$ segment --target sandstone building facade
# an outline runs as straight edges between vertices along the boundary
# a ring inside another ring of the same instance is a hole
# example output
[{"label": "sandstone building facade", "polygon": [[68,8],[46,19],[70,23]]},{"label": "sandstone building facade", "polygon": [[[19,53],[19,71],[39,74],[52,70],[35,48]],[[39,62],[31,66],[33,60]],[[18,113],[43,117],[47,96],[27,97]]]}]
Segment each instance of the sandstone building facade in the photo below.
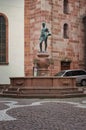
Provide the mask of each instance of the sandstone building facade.
[{"label": "sandstone building facade", "polygon": [[[18,77],[31,76],[33,75],[34,61],[36,58],[37,54],[39,50],[39,39],[41,27],[42,22],[46,22],[46,24],[52,34],[50,38],[49,36],[48,43],[48,48],[47,50],[51,59],[53,60],[53,64],[49,68],[50,72],[50,76],[61,70],[66,69],[76,69],[81,68],[86,69],[86,0],[33,0],[18,0],[13,1],[9,0],[4,0],[1,2],[0,0],[0,29],[1,27],[0,36],[0,84],[7,83],[5,84],[10,83],[9,77]],[[3,31],[3,29],[5,33],[4,34],[2,38]],[[2,25],[6,25],[5,26],[4,30]],[[3,40],[4,38],[4,42],[2,42]]]}]

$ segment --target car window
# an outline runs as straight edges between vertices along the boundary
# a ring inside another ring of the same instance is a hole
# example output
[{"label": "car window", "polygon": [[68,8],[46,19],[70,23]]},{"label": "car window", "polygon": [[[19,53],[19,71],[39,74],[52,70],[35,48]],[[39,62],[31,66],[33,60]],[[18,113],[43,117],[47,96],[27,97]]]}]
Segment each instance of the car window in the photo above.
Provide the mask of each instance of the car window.
[{"label": "car window", "polygon": [[72,76],[85,75],[86,75],[86,72],[82,70],[74,70],[76,71],[72,71]]},{"label": "car window", "polygon": [[83,71],[79,71],[79,74],[82,75],[86,75],[86,72],[82,70]]},{"label": "car window", "polygon": [[66,72],[64,76],[72,76],[72,75],[71,71],[67,72]]},{"label": "car window", "polygon": [[80,74],[79,73],[78,71],[72,71],[72,76],[76,76]]}]

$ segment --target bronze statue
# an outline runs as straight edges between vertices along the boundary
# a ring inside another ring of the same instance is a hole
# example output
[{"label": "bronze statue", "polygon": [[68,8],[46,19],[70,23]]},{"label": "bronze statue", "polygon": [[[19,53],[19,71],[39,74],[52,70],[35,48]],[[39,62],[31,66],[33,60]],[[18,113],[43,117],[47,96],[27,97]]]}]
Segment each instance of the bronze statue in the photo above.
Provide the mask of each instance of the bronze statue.
[{"label": "bronze statue", "polygon": [[49,33],[49,31],[47,27],[46,26],[45,22],[43,22],[42,25],[43,29],[42,27],[40,38],[39,37],[40,43],[40,52],[42,52],[42,44],[44,41],[45,45],[45,53],[47,49],[47,40],[49,35],[50,37],[51,33]]}]

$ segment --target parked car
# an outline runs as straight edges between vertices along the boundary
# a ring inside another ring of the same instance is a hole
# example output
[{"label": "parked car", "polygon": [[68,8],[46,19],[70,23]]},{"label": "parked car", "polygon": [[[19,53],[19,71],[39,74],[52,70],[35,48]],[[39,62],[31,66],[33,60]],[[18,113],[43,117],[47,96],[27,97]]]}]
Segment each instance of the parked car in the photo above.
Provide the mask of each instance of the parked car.
[{"label": "parked car", "polygon": [[59,72],[55,74],[55,76],[62,77],[66,76],[69,77],[69,76],[77,78],[76,79],[76,84],[80,84],[82,86],[86,86],[86,71],[85,70],[77,69],[79,70],[75,69],[77,70],[64,70]]}]

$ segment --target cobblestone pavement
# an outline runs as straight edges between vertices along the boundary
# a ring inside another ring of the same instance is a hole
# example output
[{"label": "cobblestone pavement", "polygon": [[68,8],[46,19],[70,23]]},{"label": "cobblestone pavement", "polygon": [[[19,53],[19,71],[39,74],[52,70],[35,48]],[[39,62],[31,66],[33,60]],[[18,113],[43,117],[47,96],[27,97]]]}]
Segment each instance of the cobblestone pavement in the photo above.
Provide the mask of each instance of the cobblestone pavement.
[{"label": "cobblestone pavement", "polygon": [[86,97],[82,98],[76,98],[58,99],[24,99],[6,98],[0,98],[0,130],[86,130]]}]

